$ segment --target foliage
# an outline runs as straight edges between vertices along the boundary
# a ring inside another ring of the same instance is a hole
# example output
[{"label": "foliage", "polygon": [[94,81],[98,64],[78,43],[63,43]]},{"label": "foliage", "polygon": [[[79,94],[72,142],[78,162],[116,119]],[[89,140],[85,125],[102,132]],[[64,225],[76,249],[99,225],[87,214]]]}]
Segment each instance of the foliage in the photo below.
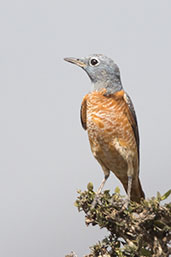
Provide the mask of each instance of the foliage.
[{"label": "foliage", "polygon": [[78,191],[79,195],[75,203],[75,204],[79,211],[83,211],[86,215],[85,220],[86,225],[97,225],[101,228],[105,228],[109,231],[109,235],[100,242],[91,247],[91,253],[85,257],[101,257],[99,256],[107,257],[109,256],[114,257],[133,256],[137,257],[142,256],[163,257],[171,255],[171,249],[169,246],[171,242],[171,203],[167,204],[161,205],[161,201],[166,199],[171,194],[171,190],[162,196],[158,192],[156,197],[154,197],[148,200],[144,200],[139,204],[131,201],[127,207],[125,204],[126,200],[120,194],[119,188],[115,188],[115,193],[111,194],[108,190],[99,195],[95,208],[92,209],[92,204],[96,195],[93,189],[92,183],[89,183],[87,187],[87,191],[82,192]]}]

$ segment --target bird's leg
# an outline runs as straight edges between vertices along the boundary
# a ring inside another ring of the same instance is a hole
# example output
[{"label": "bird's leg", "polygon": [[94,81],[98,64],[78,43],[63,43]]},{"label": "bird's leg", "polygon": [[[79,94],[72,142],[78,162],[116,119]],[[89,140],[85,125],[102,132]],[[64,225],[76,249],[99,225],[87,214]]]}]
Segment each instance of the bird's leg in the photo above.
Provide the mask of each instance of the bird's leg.
[{"label": "bird's leg", "polygon": [[102,181],[102,182],[99,187],[97,191],[96,195],[99,195],[101,192],[105,184],[105,183],[109,176],[109,174],[108,174],[106,175],[105,175]]},{"label": "bird's leg", "polygon": [[126,202],[125,207],[127,208],[129,204],[131,197],[132,180],[133,178],[133,167],[132,160],[131,156],[128,157],[128,161],[127,164],[128,162],[128,167],[127,174],[128,178],[127,193],[128,196]]},{"label": "bird's leg", "polygon": [[115,147],[127,163],[127,168],[128,166],[127,173],[128,180],[127,189],[127,195],[128,195],[125,205],[124,203],[124,207],[126,207],[127,208],[131,198],[131,193],[132,181],[134,169],[133,168],[133,164],[132,159],[133,161],[133,156],[132,152],[127,149],[123,146],[121,145],[117,137],[114,141]]},{"label": "bird's leg", "polygon": [[106,175],[105,175],[102,181],[102,182],[99,187],[96,193],[95,197],[91,206],[91,210],[92,209],[95,207],[98,200],[98,198],[105,184],[105,183],[109,176],[109,174],[108,174]]},{"label": "bird's leg", "polygon": [[104,173],[104,177],[96,193],[96,195],[93,202],[91,206],[91,208],[92,210],[95,206],[98,200],[98,198],[107,180],[110,174],[110,172],[106,167],[102,166]]},{"label": "bird's leg", "polygon": [[132,175],[130,176],[128,176],[128,190],[127,188],[128,199],[130,202],[131,195],[132,181]]}]

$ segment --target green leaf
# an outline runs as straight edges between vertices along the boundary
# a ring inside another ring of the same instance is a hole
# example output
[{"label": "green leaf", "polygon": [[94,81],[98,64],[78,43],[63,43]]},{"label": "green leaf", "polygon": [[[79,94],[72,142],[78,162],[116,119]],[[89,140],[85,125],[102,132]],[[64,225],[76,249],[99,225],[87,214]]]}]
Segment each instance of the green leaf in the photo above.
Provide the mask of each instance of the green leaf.
[{"label": "green leaf", "polygon": [[162,197],[161,195],[161,200],[164,200],[168,198],[171,193],[171,190],[167,191]]},{"label": "green leaf", "polygon": [[120,194],[120,188],[118,187],[115,188],[115,193]]},{"label": "green leaf", "polygon": [[77,207],[79,206],[79,201],[77,199],[74,203],[74,206]]},{"label": "green leaf", "polygon": [[93,183],[91,182],[89,182],[87,186],[87,188],[89,191],[93,191]]},{"label": "green leaf", "polygon": [[154,223],[157,227],[162,228],[165,226],[165,222],[164,224],[161,220],[155,220]]},{"label": "green leaf", "polygon": [[160,192],[157,192],[157,200],[160,201],[161,201],[161,196]]},{"label": "green leaf", "polygon": [[140,251],[141,255],[144,256],[148,256],[148,257],[152,256],[150,251],[144,248],[143,247]]}]

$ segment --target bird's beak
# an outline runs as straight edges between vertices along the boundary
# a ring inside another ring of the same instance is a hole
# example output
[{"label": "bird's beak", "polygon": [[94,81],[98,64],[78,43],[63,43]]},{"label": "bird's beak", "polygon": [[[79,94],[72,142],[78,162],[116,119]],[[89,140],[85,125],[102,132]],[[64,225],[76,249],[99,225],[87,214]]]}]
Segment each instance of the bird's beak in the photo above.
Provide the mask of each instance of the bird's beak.
[{"label": "bird's beak", "polygon": [[75,64],[78,66],[82,67],[82,68],[86,66],[85,62],[82,60],[78,58],[64,58],[65,61]]}]

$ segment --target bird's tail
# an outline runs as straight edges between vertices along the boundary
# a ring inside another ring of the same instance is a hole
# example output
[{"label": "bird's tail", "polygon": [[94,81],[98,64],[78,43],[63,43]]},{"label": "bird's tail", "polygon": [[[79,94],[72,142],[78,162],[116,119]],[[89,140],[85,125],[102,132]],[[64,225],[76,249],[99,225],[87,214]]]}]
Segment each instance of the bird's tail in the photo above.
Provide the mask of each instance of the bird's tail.
[{"label": "bird's tail", "polygon": [[141,199],[141,198],[145,199],[145,195],[142,189],[142,188],[139,178],[137,180],[133,180],[131,190],[131,200],[139,203]]},{"label": "bird's tail", "polygon": [[[145,199],[145,195],[142,189],[142,188],[139,178],[133,178],[131,189],[131,200],[135,202],[140,203],[141,198]],[[124,187],[126,192],[127,192],[127,188],[128,186],[127,184],[123,184]]]}]

